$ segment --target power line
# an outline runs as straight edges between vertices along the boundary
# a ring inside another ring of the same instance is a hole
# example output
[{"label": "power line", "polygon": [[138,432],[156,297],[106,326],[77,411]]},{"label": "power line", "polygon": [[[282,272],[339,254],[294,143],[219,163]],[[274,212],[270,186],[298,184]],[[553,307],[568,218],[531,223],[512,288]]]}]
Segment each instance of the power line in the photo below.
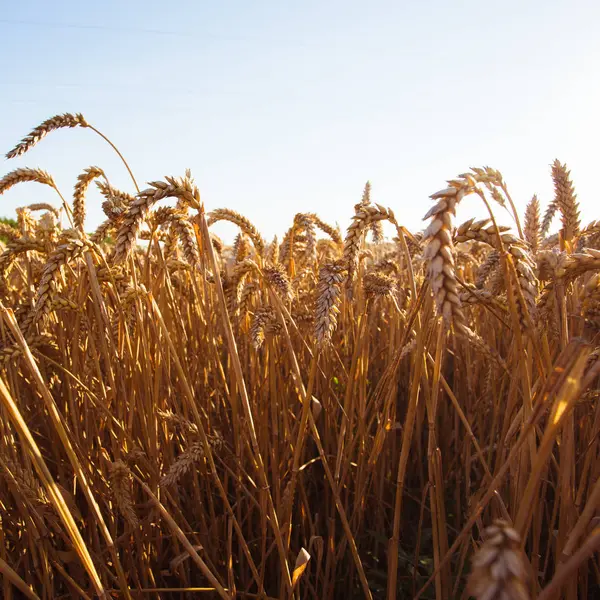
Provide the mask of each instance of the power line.
[{"label": "power line", "polygon": [[0,24],[22,26],[26,26],[50,28],[82,30],[90,30],[121,33],[181,37],[197,39],[208,39],[216,41],[237,41],[241,42],[260,41],[271,43],[291,44],[305,46],[303,42],[297,40],[295,41],[288,39],[267,39],[260,36],[253,38],[238,36],[217,35],[203,32],[194,32],[182,30],[168,30],[148,28],[93,24],[87,23],[83,24],[28,20],[8,19],[0,19]]},{"label": "power line", "polygon": [[[168,30],[128,27],[96,24],[85,24],[65,23],[42,21],[26,20],[4,19],[0,19],[0,23],[11,25],[58,28],[65,29],[93,30],[129,33],[136,33],[156,35],[163,35],[183,37],[201,37],[197,34],[192,32]],[[202,34],[202,37],[215,38],[210,34]]]}]

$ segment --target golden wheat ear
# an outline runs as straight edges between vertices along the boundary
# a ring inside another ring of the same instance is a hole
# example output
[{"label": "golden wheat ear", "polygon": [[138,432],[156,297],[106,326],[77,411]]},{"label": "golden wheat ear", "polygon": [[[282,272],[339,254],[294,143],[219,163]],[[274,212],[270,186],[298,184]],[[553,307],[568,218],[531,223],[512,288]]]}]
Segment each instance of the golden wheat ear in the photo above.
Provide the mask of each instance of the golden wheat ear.
[{"label": "golden wheat ear", "polygon": [[524,234],[533,255],[537,254],[541,244],[542,231],[540,217],[540,207],[539,200],[535,194],[532,199],[528,204],[525,211],[524,228]]},{"label": "golden wheat ear", "polygon": [[76,114],[66,113],[61,115],[57,115],[46,120],[36,127],[26,136],[11,150],[6,154],[6,158],[9,159],[23,155],[36,145],[47,135],[51,132],[63,128],[88,127],[88,124],[82,114]]},{"label": "golden wheat ear", "polygon": [[567,168],[566,164],[562,164],[556,159],[552,166],[552,177],[555,189],[555,197],[554,201],[561,213],[562,225],[562,236],[564,241],[569,244],[578,234],[580,229],[579,206],[572,181],[570,177],[570,172]]}]

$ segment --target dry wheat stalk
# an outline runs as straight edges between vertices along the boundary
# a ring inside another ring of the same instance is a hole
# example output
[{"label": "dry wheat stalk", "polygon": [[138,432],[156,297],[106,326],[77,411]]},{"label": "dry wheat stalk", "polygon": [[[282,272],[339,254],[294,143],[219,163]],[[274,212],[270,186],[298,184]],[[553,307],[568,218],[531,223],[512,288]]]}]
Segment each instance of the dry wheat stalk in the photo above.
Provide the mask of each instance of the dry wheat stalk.
[{"label": "dry wheat stalk", "polygon": [[11,159],[24,154],[33,147],[50,132],[61,128],[85,127],[89,126],[82,114],[76,114],[64,113],[66,114],[57,115],[45,121],[32,130],[28,135],[24,137],[22,141],[6,154],[6,158]]},{"label": "dry wheat stalk", "polygon": [[527,585],[529,575],[525,557],[520,546],[520,536],[508,523],[498,520],[484,531],[484,543],[473,558],[472,569],[469,580],[469,592],[478,600],[529,600],[530,596]]}]

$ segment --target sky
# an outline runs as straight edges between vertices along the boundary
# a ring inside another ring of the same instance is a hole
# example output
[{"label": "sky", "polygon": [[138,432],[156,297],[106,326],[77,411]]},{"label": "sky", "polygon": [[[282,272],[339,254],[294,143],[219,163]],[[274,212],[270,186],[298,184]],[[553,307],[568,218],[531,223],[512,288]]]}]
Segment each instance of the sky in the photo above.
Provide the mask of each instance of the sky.
[{"label": "sky", "polygon": [[[432,204],[429,195],[445,187],[445,181],[473,166],[489,165],[501,171],[521,215],[534,192],[544,207],[554,196],[549,166],[556,157],[570,167],[585,223],[597,218],[598,142],[600,138],[600,4],[597,0],[413,1],[206,1],[106,0],[99,2],[0,1],[0,152],[5,153],[38,123],[57,113],[80,112],[120,148],[140,184],[191,169],[208,210],[227,206],[247,216],[267,238],[285,233],[297,212],[316,212],[325,220],[346,228],[367,179],[372,183],[372,200],[393,209],[399,222],[414,231],[424,228],[422,218]],[[77,175],[90,164],[103,167],[113,185],[134,192],[124,167],[108,145],[88,129],[56,131],[23,157],[2,162],[0,176],[21,165],[49,170],[64,195],[71,194]],[[34,202],[59,203],[56,193],[36,183],[23,183],[1,196],[0,215],[13,216],[15,208]],[[475,197],[463,200],[456,222],[486,215],[481,202]],[[91,231],[102,219],[100,195],[89,192],[86,228]],[[226,239],[237,233],[233,224],[216,229]]]}]

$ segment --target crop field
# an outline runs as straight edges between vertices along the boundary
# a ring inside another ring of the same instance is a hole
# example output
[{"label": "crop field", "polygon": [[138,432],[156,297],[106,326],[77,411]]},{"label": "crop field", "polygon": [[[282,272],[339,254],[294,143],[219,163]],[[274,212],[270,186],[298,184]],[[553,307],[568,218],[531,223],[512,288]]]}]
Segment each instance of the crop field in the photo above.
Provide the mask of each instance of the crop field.
[{"label": "crop field", "polygon": [[[558,159],[548,169],[556,194],[542,203],[534,196],[520,215],[500,171],[479,166],[433,186],[423,231],[408,231],[392,208],[372,202],[369,182],[349,206],[351,224],[345,232],[301,208],[279,239],[265,240],[248,215],[205,204],[190,172],[140,185],[122,157],[132,181],[129,190],[116,189],[100,166],[86,168],[68,193],[40,168],[17,168],[0,177],[0,196],[16,185],[49,186],[56,191],[56,204],[38,203],[18,209],[15,224],[1,223],[0,297],[0,595],[7,599],[177,598],[382,599],[576,600],[600,597],[600,221],[582,221],[571,173]],[[78,127],[109,140],[80,114],[62,114],[43,122],[7,153],[7,159],[22,156],[38,143],[51,144],[54,130]],[[105,219],[94,232],[86,229],[86,194],[92,185],[101,191]],[[463,198],[472,195],[486,207],[488,219],[458,221],[455,214]],[[222,220],[238,227],[234,244],[226,245],[212,230]]]}]

